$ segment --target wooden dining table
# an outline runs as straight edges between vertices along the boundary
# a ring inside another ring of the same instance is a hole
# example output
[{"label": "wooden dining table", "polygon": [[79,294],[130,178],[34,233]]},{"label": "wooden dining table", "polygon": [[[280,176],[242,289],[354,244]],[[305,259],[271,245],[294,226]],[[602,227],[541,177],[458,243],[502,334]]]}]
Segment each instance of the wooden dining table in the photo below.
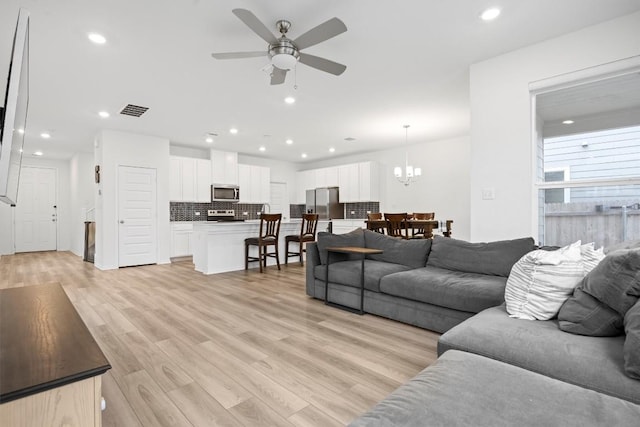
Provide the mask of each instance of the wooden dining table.
[{"label": "wooden dining table", "polygon": [[[405,220],[407,223],[407,229],[411,234],[407,237],[409,238],[416,232],[423,229],[425,230],[425,238],[429,238],[433,237],[433,230],[439,227],[440,225],[438,220],[427,220],[408,218],[410,219]],[[365,224],[367,224],[367,229],[373,230],[382,229],[386,229],[386,220],[382,219],[377,220],[365,220]]]}]

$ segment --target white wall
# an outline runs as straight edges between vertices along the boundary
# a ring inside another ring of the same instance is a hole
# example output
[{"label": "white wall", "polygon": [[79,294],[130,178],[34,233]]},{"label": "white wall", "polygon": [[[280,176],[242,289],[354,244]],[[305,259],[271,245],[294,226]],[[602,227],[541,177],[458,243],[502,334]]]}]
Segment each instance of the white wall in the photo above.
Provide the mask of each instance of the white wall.
[{"label": "white wall", "polygon": [[[640,12],[629,15],[534,45],[485,61],[472,65],[470,72],[471,140],[471,190],[470,197],[471,217],[470,237],[474,241],[484,241],[529,236],[537,237],[534,209],[532,129],[528,83],[626,58],[640,54]],[[495,200],[482,200],[482,189],[495,188]]]},{"label": "white wall", "polygon": [[96,139],[95,161],[101,168],[101,179],[96,196],[96,243],[95,266],[101,269],[113,269],[118,268],[118,214],[117,179],[119,166],[127,166],[153,168],[157,169],[157,243],[158,249],[157,258],[158,264],[170,262],[169,185],[169,140],[164,138],[129,133],[109,130],[103,130]]},{"label": "white wall", "polygon": [[88,219],[94,219],[94,213],[87,218],[87,211],[94,207],[95,202],[94,197],[94,193],[96,186],[94,182],[94,155],[90,153],[78,153],[72,157],[69,163],[70,167],[70,181],[69,186],[71,191],[70,202],[71,207],[70,212],[70,227],[71,251],[78,256],[83,256],[84,252],[84,221]]},{"label": "white wall", "polygon": [[[342,157],[303,165],[299,170],[311,169],[365,161],[376,161],[380,166],[380,212],[435,212],[437,220],[454,219],[453,234],[455,238],[469,240],[470,208],[469,202],[470,162],[470,149],[469,138],[465,136],[446,140],[403,146],[399,149],[384,150]],[[393,176],[394,166],[404,166],[406,149],[409,153],[409,163],[413,166],[422,168],[422,178],[406,187]]]}]

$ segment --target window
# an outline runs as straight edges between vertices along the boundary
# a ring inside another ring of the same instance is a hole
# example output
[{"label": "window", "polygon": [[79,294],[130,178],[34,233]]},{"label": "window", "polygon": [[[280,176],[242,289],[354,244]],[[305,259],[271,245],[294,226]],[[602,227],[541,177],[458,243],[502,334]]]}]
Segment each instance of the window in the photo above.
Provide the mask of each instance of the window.
[{"label": "window", "polygon": [[539,193],[539,239],[541,244],[562,246],[577,240],[594,241],[597,246],[607,246],[627,240],[640,238],[640,126],[628,127],[547,138],[543,139],[539,148],[538,187]]}]

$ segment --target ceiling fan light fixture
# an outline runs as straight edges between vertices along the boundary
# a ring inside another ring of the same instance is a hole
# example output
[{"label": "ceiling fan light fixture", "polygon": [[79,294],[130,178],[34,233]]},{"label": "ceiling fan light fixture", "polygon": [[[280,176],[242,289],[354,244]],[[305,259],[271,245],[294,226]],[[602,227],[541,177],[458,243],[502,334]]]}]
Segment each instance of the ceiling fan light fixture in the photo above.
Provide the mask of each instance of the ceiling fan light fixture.
[{"label": "ceiling fan light fixture", "polygon": [[282,70],[290,70],[294,68],[297,62],[297,58],[291,54],[285,53],[279,53],[274,55],[271,59],[272,65]]}]

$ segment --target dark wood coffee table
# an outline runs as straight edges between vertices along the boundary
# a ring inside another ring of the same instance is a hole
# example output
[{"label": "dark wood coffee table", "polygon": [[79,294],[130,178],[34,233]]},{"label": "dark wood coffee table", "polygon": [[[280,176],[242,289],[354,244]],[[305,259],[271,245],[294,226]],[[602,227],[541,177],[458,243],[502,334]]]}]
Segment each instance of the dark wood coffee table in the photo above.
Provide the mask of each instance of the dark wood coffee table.
[{"label": "dark wood coffee table", "polygon": [[[362,315],[364,314],[363,306],[364,292],[364,263],[366,255],[379,254],[383,253],[383,250],[370,248],[356,247],[327,247],[327,261],[325,279],[325,304],[334,307],[356,313]],[[346,306],[328,301],[328,285],[329,269],[331,253],[335,253],[358,254],[362,255],[360,290],[360,306],[359,310]]]}]

